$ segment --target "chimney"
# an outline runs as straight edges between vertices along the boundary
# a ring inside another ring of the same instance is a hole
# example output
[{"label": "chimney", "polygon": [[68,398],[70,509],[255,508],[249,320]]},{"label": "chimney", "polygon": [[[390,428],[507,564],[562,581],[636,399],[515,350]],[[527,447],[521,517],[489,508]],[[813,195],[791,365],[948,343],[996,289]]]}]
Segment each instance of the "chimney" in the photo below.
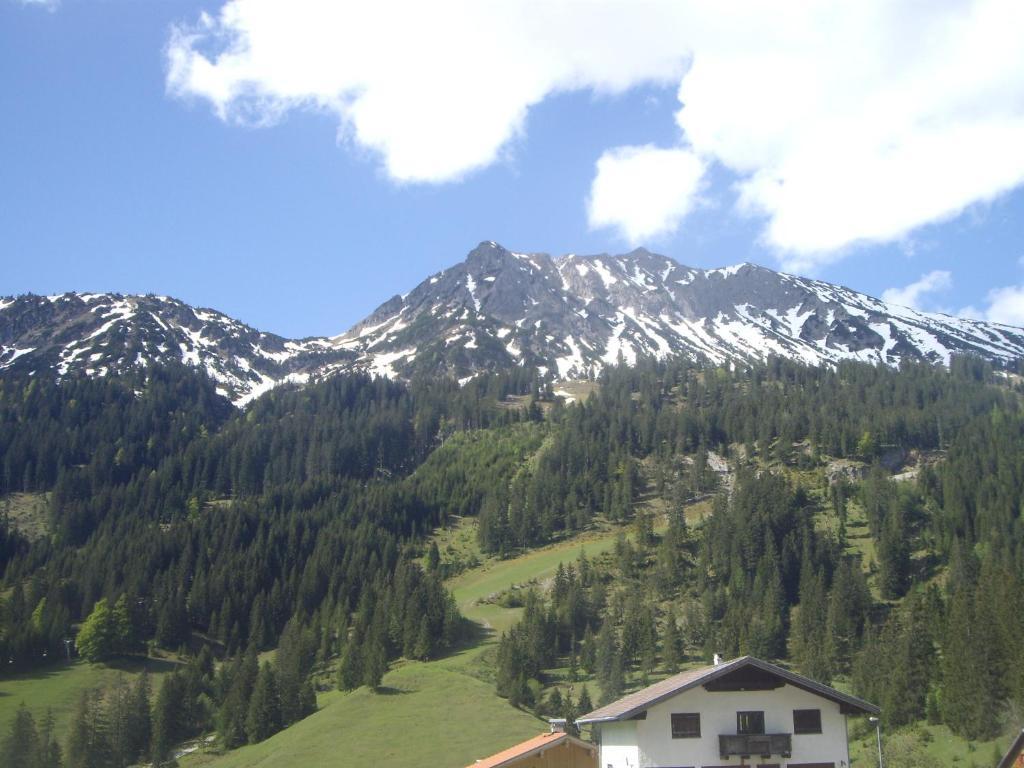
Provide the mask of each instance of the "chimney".
[{"label": "chimney", "polygon": [[721,664],[723,660],[720,654],[716,653],[713,656],[713,662],[714,666],[717,666]]},{"label": "chimney", "polygon": [[567,722],[565,718],[555,718],[549,719],[550,733],[567,733]]}]

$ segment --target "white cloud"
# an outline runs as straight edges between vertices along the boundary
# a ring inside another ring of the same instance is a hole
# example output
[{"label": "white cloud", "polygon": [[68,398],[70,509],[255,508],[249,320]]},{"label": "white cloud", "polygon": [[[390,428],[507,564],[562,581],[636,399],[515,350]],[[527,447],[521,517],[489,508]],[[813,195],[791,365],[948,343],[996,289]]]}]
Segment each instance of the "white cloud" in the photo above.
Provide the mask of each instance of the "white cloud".
[{"label": "white cloud", "polygon": [[990,321],[1018,327],[1024,327],[1024,285],[1018,285],[998,288],[989,291],[986,298],[987,306],[984,310],[971,306],[966,307],[958,313],[963,317],[984,319]]},{"label": "white cloud", "polygon": [[[399,181],[446,182],[494,162],[508,142],[522,132],[528,108],[556,91],[586,88],[609,93],[620,92],[642,82],[675,83],[684,71],[686,52],[671,35],[663,33],[641,45],[630,44],[623,32],[635,25],[635,8],[622,0],[591,10],[569,3],[489,3],[472,0],[354,3],[307,0],[230,0],[216,17],[204,15],[194,26],[174,28],[167,52],[169,92],[181,96],[198,96],[210,101],[221,119],[270,123],[292,108],[324,110],[338,116],[341,137],[380,154],[390,178]],[[672,25],[671,8],[651,6],[644,23]]]},{"label": "white cloud", "polygon": [[704,164],[695,154],[685,149],[659,149],[652,146],[618,148],[605,152],[597,163],[597,172],[588,202],[588,219],[593,227],[616,226],[631,244],[637,244],[674,230],[696,200],[704,173]]},{"label": "white cloud", "polygon": [[921,298],[926,294],[949,289],[952,285],[952,277],[950,271],[936,270],[923,275],[920,279],[902,288],[890,288],[885,290],[881,296],[884,301],[916,309],[922,309]]},{"label": "white cloud", "polygon": [[[209,100],[222,119],[270,123],[294,108],[323,110],[338,116],[341,138],[379,155],[392,180],[416,182],[450,181],[498,160],[511,140],[522,134],[528,109],[555,92],[584,89],[616,93],[646,82],[678,82],[680,142],[708,167],[715,162],[736,174],[740,212],[765,219],[763,237],[790,270],[809,271],[842,256],[858,243],[897,241],[923,225],[947,219],[1024,183],[1024,50],[1018,33],[1024,26],[1024,4],[1017,0],[897,3],[881,0],[847,3],[680,0],[640,3],[611,0],[599,4],[515,2],[355,3],[257,0],[230,0],[217,15],[174,30],[167,54],[169,92]],[[689,209],[692,184],[646,184],[649,174],[636,172],[622,182],[633,185],[612,196],[602,190],[601,172],[624,167],[607,161],[624,151],[610,150],[597,165],[590,209],[630,239],[654,224],[636,218],[646,206],[662,212],[660,230],[672,229]],[[630,168],[644,167],[641,150],[630,154]],[[643,150],[660,159],[665,147]],[[603,199],[621,210],[594,205]]]}]

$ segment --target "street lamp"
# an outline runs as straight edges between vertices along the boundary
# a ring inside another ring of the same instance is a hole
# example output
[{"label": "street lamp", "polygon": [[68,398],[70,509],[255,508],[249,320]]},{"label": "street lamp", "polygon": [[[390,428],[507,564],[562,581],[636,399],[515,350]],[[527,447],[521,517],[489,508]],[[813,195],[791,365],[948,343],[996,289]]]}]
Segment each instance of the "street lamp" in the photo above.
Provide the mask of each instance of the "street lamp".
[{"label": "street lamp", "polygon": [[879,768],[883,768],[883,763],[882,748],[880,730],[880,718],[873,716],[869,717],[869,722],[875,726],[878,752],[878,762]]}]

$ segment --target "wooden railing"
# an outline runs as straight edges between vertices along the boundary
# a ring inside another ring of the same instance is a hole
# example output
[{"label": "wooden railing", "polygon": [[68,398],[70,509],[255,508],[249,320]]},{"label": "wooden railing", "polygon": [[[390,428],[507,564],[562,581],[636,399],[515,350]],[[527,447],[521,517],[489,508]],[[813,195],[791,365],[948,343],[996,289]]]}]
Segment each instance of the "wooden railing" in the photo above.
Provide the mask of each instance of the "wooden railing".
[{"label": "wooden railing", "polygon": [[744,734],[738,735],[724,734],[719,736],[720,756],[724,758],[735,756],[765,756],[778,755],[784,757],[791,757],[792,741],[791,734]]}]

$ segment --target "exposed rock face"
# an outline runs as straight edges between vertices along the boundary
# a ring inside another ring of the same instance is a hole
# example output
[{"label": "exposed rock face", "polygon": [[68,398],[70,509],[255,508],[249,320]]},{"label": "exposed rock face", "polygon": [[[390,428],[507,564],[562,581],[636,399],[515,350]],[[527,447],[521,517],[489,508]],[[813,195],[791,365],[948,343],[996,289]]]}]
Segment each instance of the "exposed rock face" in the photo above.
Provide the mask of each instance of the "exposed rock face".
[{"label": "exposed rock face", "polygon": [[952,352],[974,352],[1002,366],[1024,356],[1024,329],[921,312],[889,304],[846,288],[781,273],[750,264],[711,270],[693,269],[641,249],[622,256],[566,256],[555,260],[545,254],[517,254],[494,243],[482,243],[462,263],[429,278],[404,297],[395,297],[334,343],[357,354],[357,364],[387,375],[407,375],[420,370],[446,372],[460,377],[512,365],[535,365],[560,378],[586,377],[621,359],[632,364],[640,354],[661,357],[684,353],[714,361],[760,360],[775,354],[818,364],[853,359],[894,365],[907,358],[947,363]]},{"label": "exposed rock face", "polygon": [[223,393],[240,406],[280,382],[302,383],[337,371],[361,370],[392,377],[409,377],[419,373],[467,378],[478,372],[528,365],[558,379],[585,378],[618,361],[633,363],[640,356],[689,355],[718,363],[783,356],[818,365],[850,359],[894,365],[907,358],[947,364],[952,353],[972,352],[1005,367],[1024,356],[1024,329],[915,311],[835,285],[780,273],[751,264],[708,270],[693,269],[642,249],[620,256],[519,254],[490,242],[479,244],[462,262],[423,281],[408,294],[389,299],[367,318],[339,337],[290,340],[256,330],[213,310],[194,308],[169,297],[71,293],[49,297],[29,295],[0,300],[0,369],[107,374],[175,359],[202,367],[218,382]]}]

